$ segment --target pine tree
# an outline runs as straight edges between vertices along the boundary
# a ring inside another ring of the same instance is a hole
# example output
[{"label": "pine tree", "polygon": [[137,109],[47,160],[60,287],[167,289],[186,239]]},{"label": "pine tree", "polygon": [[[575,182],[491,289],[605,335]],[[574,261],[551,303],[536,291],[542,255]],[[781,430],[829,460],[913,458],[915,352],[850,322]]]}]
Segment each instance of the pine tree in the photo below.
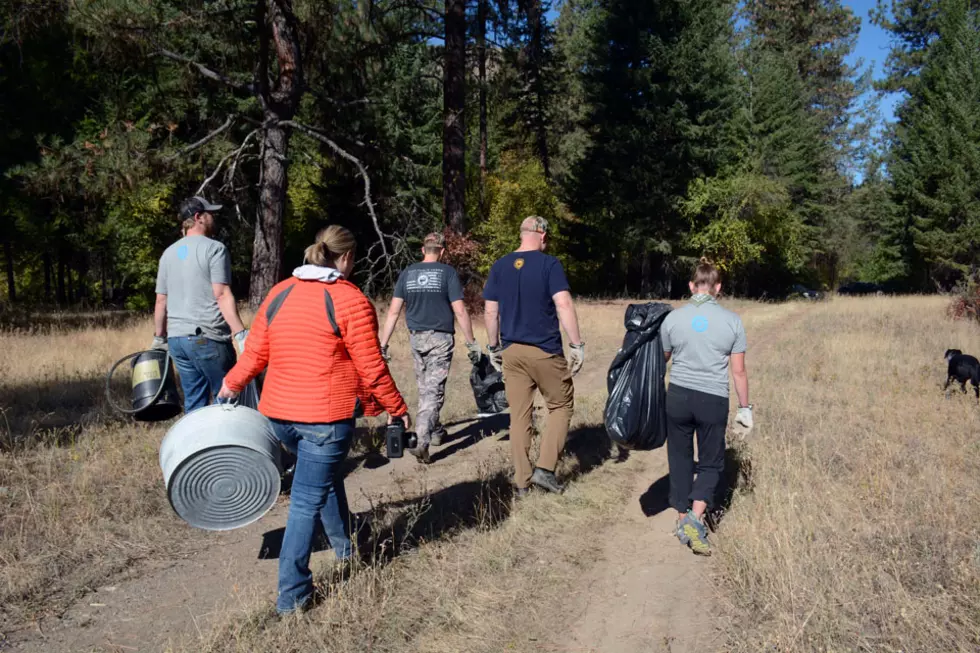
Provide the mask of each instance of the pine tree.
[{"label": "pine tree", "polygon": [[641,293],[654,291],[654,277],[667,283],[684,227],[678,205],[692,179],[714,173],[720,161],[720,127],[728,118],[730,92],[734,73],[729,49],[731,5],[717,0],[672,1],[655,3],[636,3],[625,0],[610,0],[587,9],[598,14],[592,18],[582,84],[589,113],[583,128],[589,133],[589,148],[576,167],[572,192],[573,208],[599,225],[604,233],[617,234],[626,253],[640,264]]},{"label": "pine tree", "polygon": [[965,0],[945,0],[939,6],[938,35],[929,46],[916,82],[911,86],[912,94],[899,109],[889,170],[894,184],[893,196],[899,210],[890,231],[889,244],[905,265],[912,286],[919,289],[950,288],[980,260],[980,134],[980,20]]},{"label": "pine tree", "polygon": [[[886,78],[875,84],[882,91],[911,91],[926,57],[929,46],[938,36],[943,0],[878,0],[876,8],[872,13],[872,22],[893,34],[894,41],[885,63]],[[969,9],[980,9],[980,0],[969,0],[968,5]]]}]

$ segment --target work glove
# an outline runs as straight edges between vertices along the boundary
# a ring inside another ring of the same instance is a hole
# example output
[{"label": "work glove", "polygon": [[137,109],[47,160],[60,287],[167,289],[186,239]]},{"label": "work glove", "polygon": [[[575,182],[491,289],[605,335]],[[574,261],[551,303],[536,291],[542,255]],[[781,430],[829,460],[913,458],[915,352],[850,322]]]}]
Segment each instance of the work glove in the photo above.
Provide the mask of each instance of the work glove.
[{"label": "work glove", "polygon": [[168,348],[167,339],[162,336],[154,336],[151,347],[151,349],[158,350],[166,351]]},{"label": "work glove", "polygon": [[389,346],[384,344],[381,348],[381,355],[383,359],[386,363],[391,363],[391,357],[389,353]]},{"label": "work glove", "polygon": [[739,407],[736,414],[735,423],[745,428],[746,433],[754,427],[753,421],[752,404],[747,407]]},{"label": "work glove", "polygon": [[233,341],[236,351],[240,355],[244,352],[245,348],[245,344],[248,334],[248,329],[244,329],[240,331],[233,335]]},{"label": "work glove", "polygon": [[585,343],[578,344],[570,344],[570,357],[569,364],[571,373],[574,378],[582,368],[585,361]]},{"label": "work glove", "polygon": [[477,365],[482,357],[482,351],[478,342],[475,340],[472,342],[465,343],[468,351],[468,357],[472,365]]},{"label": "work glove", "polygon": [[498,345],[495,346],[487,345],[487,351],[489,355],[489,359],[492,366],[497,372],[502,372],[503,359],[502,358],[502,347]]}]

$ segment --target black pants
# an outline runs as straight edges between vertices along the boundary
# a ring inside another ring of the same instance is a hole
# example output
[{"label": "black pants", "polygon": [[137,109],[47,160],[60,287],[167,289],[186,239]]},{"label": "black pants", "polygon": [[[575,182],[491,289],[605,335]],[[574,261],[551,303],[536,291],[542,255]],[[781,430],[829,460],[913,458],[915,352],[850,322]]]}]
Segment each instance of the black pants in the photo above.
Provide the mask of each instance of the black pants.
[{"label": "black pants", "polygon": [[[686,512],[696,500],[705,501],[710,508],[714,504],[718,485],[724,468],[726,444],[725,440],[729,402],[726,398],[669,384],[666,400],[667,430],[667,446],[670,487],[670,506],[680,512]],[[695,466],[693,437],[696,431],[698,444],[698,462]]]}]

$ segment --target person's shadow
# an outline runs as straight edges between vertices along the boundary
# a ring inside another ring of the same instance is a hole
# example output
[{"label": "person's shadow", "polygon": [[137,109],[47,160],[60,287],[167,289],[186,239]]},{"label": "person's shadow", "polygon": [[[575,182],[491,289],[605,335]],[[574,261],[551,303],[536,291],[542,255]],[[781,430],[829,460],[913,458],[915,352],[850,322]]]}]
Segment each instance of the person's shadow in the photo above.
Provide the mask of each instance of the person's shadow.
[{"label": "person's shadow", "polygon": [[[734,496],[738,490],[751,491],[751,461],[740,447],[727,447],[725,454],[725,467],[716,494],[712,509],[707,514],[707,523],[712,530],[716,530],[726,512],[730,509]],[[648,517],[652,517],[670,508],[669,498],[670,486],[669,473],[658,479],[641,495],[639,502],[643,513]]]},{"label": "person's shadow", "polygon": [[[470,420],[467,426],[449,436],[450,444],[431,454],[431,462],[435,463],[475,444],[482,440],[510,427],[510,417],[508,413],[499,413],[487,417]],[[449,426],[455,426],[464,422],[457,422]]]}]

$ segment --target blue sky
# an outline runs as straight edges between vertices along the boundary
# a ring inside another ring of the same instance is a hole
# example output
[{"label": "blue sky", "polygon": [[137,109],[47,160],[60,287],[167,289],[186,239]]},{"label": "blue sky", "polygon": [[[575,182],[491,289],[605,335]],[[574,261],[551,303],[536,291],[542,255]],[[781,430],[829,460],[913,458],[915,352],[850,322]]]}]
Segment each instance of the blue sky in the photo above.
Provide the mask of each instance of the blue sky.
[{"label": "blue sky", "polygon": [[[883,69],[889,46],[889,34],[872,23],[869,16],[870,11],[876,6],[876,0],[843,0],[843,4],[851,8],[855,15],[861,19],[861,29],[855,50],[849,58],[847,63],[854,64],[863,59],[863,69],[873,65],[873,74],[876,79],[883,77],[884,73]],[[884,119],[891,122],[894,118],[894,109],[900,98],[900,94],[889,94],[881,99],[881,112]]]}]

